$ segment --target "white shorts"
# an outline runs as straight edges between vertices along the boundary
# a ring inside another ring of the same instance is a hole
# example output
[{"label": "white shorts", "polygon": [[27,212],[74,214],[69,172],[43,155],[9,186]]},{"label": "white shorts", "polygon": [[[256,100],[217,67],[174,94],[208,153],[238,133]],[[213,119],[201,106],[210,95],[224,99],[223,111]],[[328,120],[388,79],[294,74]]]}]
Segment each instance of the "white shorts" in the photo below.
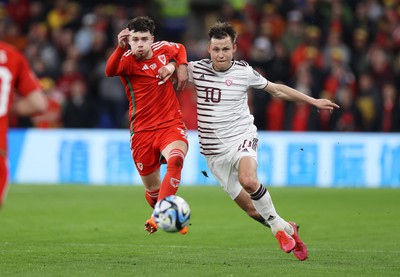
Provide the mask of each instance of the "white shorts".
[{"label": "white shorts", "polygon": [[233,200],[238,196],[242,189],[241,185],[238,178],[238,168],[239,162],[242,157],[252,157],[257,163],[257,154],[258,136],[256,131],[239,138],[230,148],[232,150],[225,154],[216,156],[207,156],[206,158],[207,164],[210,170],[220,185],[229,195]]}]

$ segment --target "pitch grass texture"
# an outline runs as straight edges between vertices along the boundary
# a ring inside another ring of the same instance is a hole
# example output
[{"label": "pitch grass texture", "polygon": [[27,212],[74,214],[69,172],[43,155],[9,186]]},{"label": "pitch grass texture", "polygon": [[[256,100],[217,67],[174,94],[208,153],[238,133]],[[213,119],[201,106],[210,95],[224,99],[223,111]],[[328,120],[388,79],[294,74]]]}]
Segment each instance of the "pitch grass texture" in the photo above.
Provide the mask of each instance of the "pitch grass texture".
[{"label": "pitch grass texture", "polygon": [[41,186],[11,185],[5,206],[0,211],[0,276],[201,276],[400,276],[400,190],[384,189],[357,189],[269,188],[277,209],[286,220],[296,220],[301,227],[299,232],[309,248],[309,259],[303,262],[298,261],[292,253],[287,254],[280,250],[277,242],[268,229],[247,217],[219,187],[181,187],[178,194],[189,202],[192,212],[191,226],[187,235],[165,233],[160,231],[150,236],[143,231],[145,220],[150,216],[151,210],[143,198],[143,187],[83,186],[70,185],[56,186]]}]

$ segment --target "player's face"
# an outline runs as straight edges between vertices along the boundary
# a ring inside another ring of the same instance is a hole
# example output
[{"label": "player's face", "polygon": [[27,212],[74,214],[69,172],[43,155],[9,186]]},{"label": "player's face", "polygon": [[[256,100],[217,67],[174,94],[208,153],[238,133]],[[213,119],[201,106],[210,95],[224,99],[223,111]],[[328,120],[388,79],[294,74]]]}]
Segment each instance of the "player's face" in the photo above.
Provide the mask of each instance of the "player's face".
[{"label": "player's face", "polygon": [[208,51],[210,55],[212,61],[213,67],[216,71],[226,71],[231,65],[232,59],[233,61],[233,56],[236,50],[236,44],[234,44],[229,36],[222,39],[218,39],[212,38],[209,43],[208,47]]},{"label": "player's face", "polygon": [[138,59],[142,60],[150,58],[152,57],[151,45],[154,41],[154,36],[149,33],[151,32],[132,32],[130,37],[129,38],[129,44],[133,53]]}]

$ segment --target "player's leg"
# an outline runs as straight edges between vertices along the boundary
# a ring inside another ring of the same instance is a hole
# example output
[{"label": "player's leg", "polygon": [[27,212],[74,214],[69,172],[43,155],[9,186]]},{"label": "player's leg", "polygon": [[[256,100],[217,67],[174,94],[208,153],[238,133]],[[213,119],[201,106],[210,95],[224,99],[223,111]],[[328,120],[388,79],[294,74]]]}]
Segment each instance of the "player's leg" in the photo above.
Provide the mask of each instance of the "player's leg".
[{"label": "player's leg", "polygon": [[[295,246],[295,241],[290,235],[294,233],[291,225],[287,223],[280,217],[276,211],[268,190],[260,183],[256,175],[257,167],[257,163],[253,156],[244,156],[239,160],[238,171],[239,181],[243,188],[250,196],[252,202],[255,208],[262,217],[266,219],[267,223],[271,227],[271,231],[278,240],[280,244],[281,249],[287,252],[292,251]],[[290,229],[285,230],[286,225]]]},{"label": "player's leg", "polygon": [[181,174],[183,167],[185,157],[188,149],[187,132],[186,126],[181,122],[177,122],[177,124],[170,127],[166,129],[161,133],[159,133],[158,140],[159,145],[162,156],[167,162],[167,171],[161,183],[160,191],[158,201],[170,195],[175,195],[179,187],[181,179]]},{"label": "player's leg", "polygon": [[8,161],[6,156],[1,153],[0,154],[0,209],[4,203],[7,194],[8,188],[8,178],[9,174],[8,169]]},{"label": "player's leg", "polygon": [[[179,187],[181,179],[181,172],[183,168],[184,161],[188,148],[187,140],[185,138],[185,141],[179,140],[174,141],[166,146],[162,151],[162,156],[166,157],[167,163],[167,171],[162,181],[158,201],[170,195],[175,195]],[[188,232],[188,226],[185,226],[182,230],[178,231],[183,235]]]},{"label": "player's leg", "polygon": [[256,174],[257,168],[257,163],[254,157],[246,156],[240,159],[238,169],[239,182],[248,193],[255,208],[262,217],[266,219],[267,224],[270,226],[273,233],[279,242],[281,249],[288,253],[293,250],[295,255],[298,259],[303,260],[307,258],[307,248],[298,235],[296,223],[289,223],[282,219],[277,213],[268,190],[259,181]]},{"label": "player's leg", "polygon": [[146,200],[153,209],[157,201],[159,194],[160,186],[161,182],[160,173],[160,168],[157,168],[156,170],[148,175],[144,176],[141,176],[142,181],[145,189],[145,196]]},{"label": "player's leg", "polygon": [[161,182],[160,177],[160,167],[159,158],[160,154],[159,151],[154,150],[154,147],[153,147],[155,136],[153,132],[140,132],[131,137],[131,151],[133,160],[136,168],[138,172],[141,177],[145,190],[145,199],[153,209],[157,201]]},{"label": "player's leg", "polygon": [[266,220],[261,216],[255,208],[250,196],[246,191],[242,189],[239,194],[234,200],[239,207],[247,213],[250,217],[264,225],[268,227],[270,227]]},{"label": "player's leg", "polygon": [[[140,132],[131,137],[131,148],[133,161],[141,178],[145,189],[145,199],[153,209],[158,198],[161,181],[160,178],[160,165],[159,160],[160,152],[153,147],[155,139],[155,132]],[[151,234],[157,231],[157,227],[152,216],[146,221],[144,230]]]},{"label": "player's leg", "polygon": [[[152,208],[154,208],[158,198],[160,187],[160,170],[158,167],[155,171],[147,175],[141,177],[143,183],[145,188],[145,197],[147,201]],[[145,223],[145,231],[146,231],[150,234],[151,234],[157,231],[157,226],[153,217],[152,215]]]},{"label": "player's leg", "polygon": [[170,195],[175,195],[179,187],[181,179],[181,174],[183,167],[185,156],[187,152],[187,143],[181,140],[177,140],[170,143],[163,149],[161,153],[165,158],[167,162],[167,171],[161,183],[161,185],[158,200],[160,200]]}]

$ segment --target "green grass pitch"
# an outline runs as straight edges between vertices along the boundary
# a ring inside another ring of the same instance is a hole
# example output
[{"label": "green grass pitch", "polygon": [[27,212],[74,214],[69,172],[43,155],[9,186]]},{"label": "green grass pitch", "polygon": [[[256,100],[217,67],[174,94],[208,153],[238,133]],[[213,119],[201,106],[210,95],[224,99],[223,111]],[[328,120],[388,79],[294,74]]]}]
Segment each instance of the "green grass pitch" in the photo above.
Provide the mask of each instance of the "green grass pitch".
[{"label": "green grass pitch", "polygon": [[181,187],[178,193],[188,201],[192,210],[191,225],[187,235],[165,233],[161,230],[150,236],[143,231],[144,223],[152,211],[143,198],[143,186],[95,186],[73,185],[42,186],[32,185],[11,185],[6,203],[0,213],[0,276],[202,276],[395,276],[400,276],[400,189],[363,189],[269,188],[276,207],[281,216],[288,220],[295,220],[301,227],[299,232],[309,249],[309,259],[303,262],[298,261],[292,253],[287,254],[280,250],[269,229],[247,217],[219,187]]}]

